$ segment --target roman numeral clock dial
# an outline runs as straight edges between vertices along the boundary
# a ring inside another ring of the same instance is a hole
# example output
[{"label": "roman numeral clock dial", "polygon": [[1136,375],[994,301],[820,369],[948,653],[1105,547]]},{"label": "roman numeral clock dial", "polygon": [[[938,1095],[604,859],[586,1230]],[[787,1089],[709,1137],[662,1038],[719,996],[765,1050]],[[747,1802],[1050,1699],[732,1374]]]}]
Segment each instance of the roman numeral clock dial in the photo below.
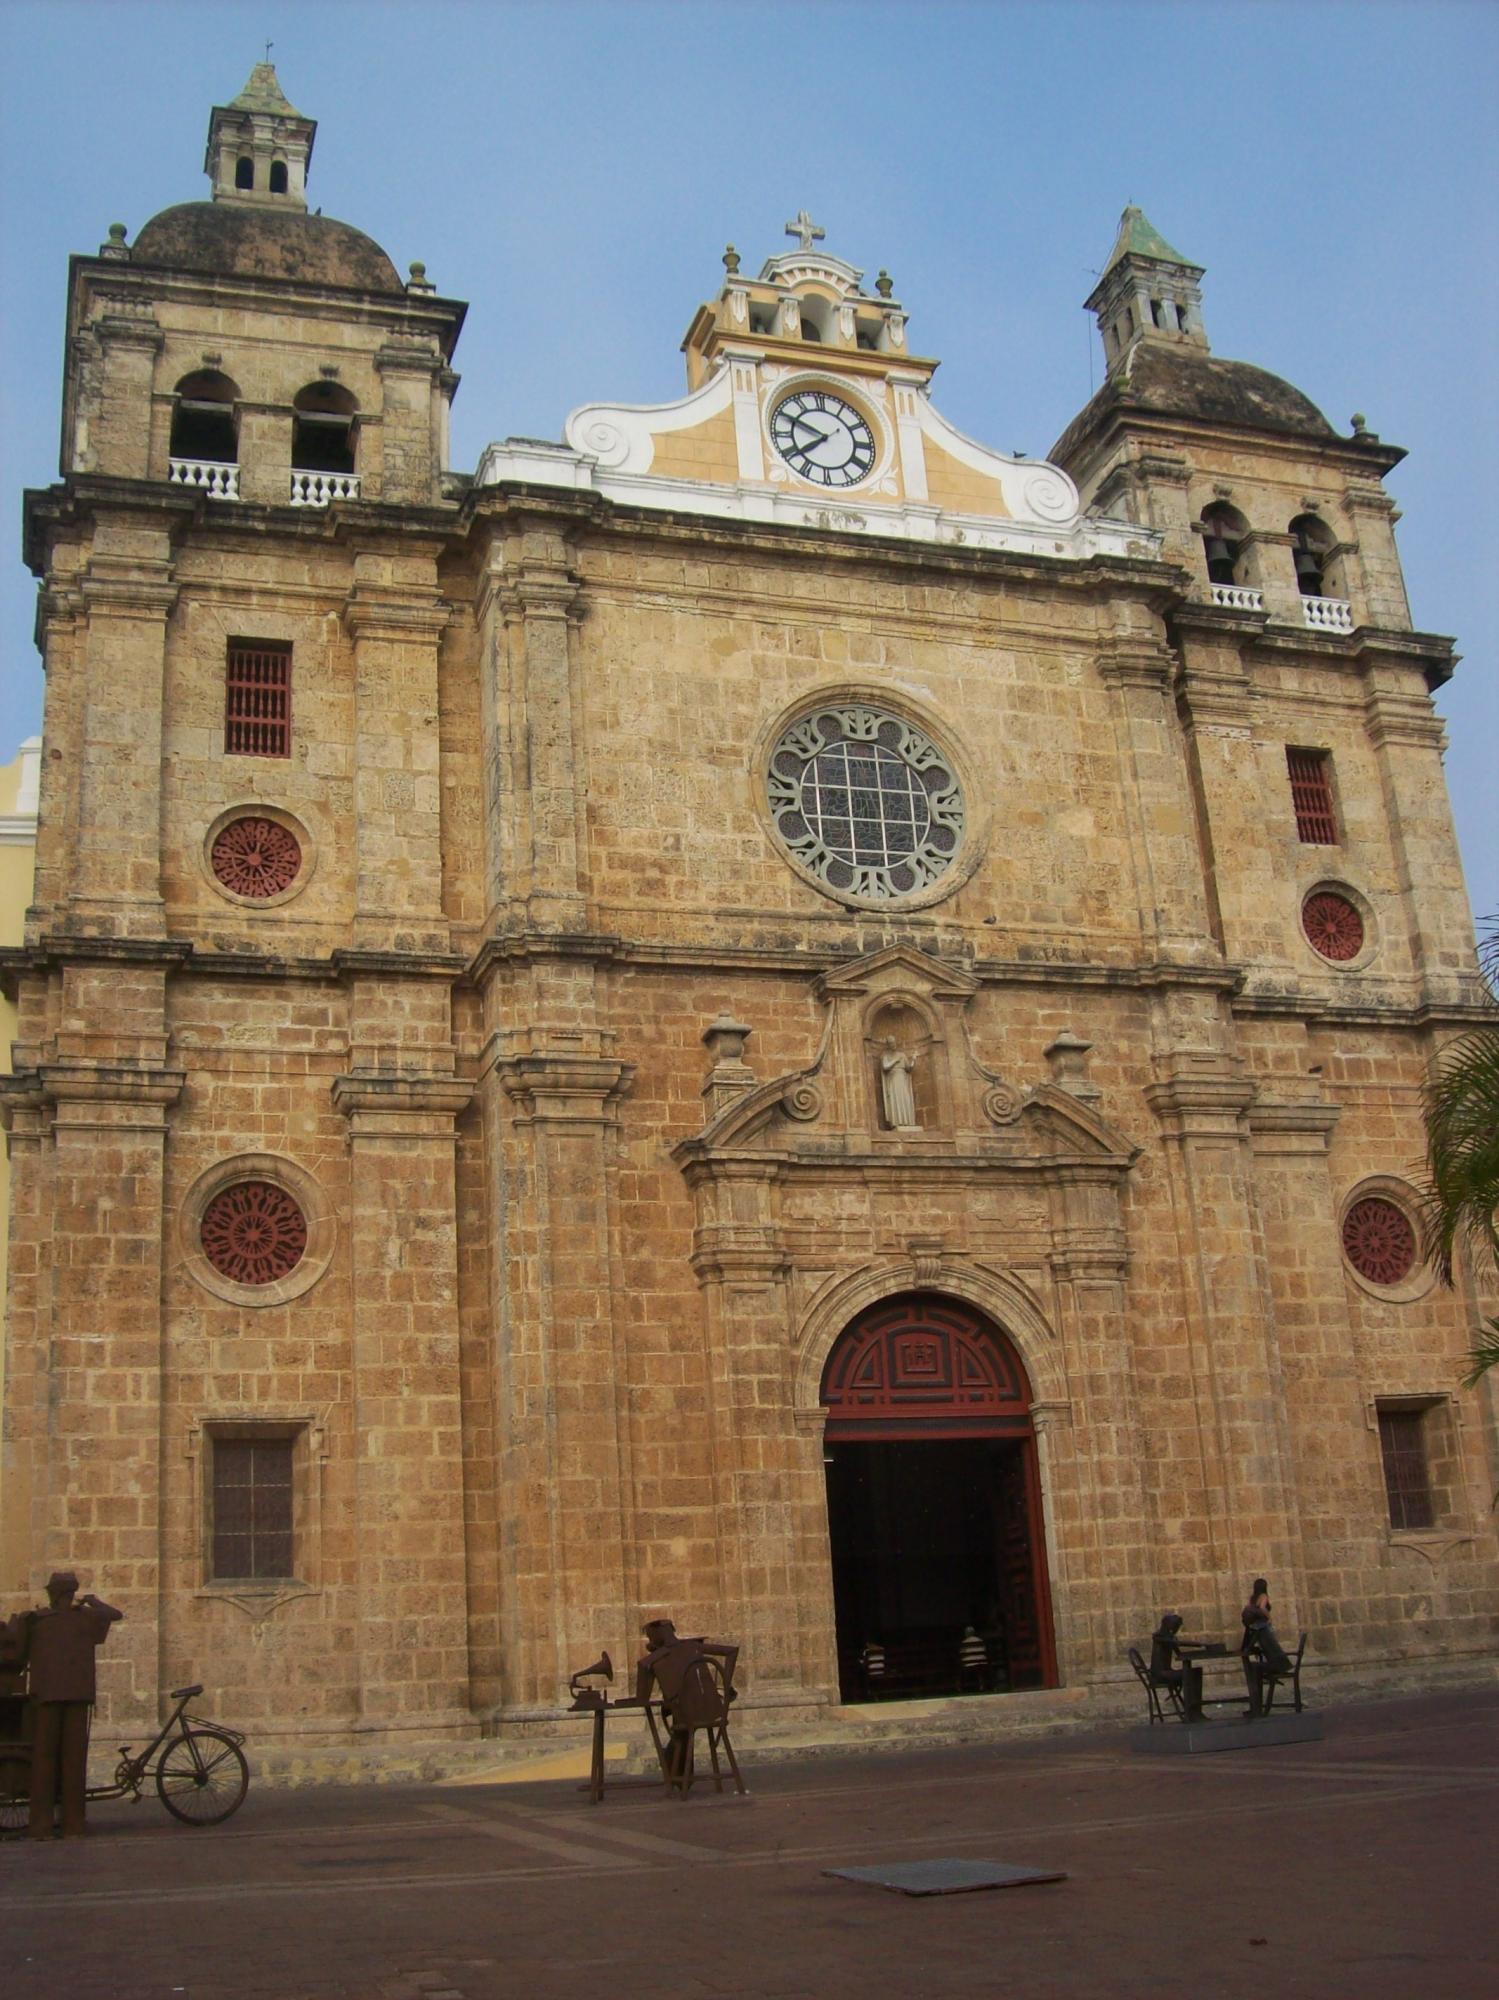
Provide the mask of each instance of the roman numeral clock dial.
[{"label": "roman numeral clock dial", "polygon": [[782,459],[801,477],[823,488],[845,488],[860,482],[872,471],[876,455],[875,442],[867,421],[853,404],[825,391],[804,388],[787,396],[774,408],[769,425],[771,441]]}]

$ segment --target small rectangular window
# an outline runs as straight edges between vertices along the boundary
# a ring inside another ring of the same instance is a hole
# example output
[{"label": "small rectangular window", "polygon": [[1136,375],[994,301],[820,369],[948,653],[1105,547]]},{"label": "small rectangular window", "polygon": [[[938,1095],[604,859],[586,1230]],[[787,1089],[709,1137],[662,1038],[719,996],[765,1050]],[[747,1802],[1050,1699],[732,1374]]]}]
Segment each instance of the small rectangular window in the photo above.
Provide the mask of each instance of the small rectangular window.
[{"label": "small rectangular window", "polygon": [[1332,795],[1330,754],[1326,751],[1288,747],[1286,754],[1299,839],[1302,843],[1336,845],[1339,839]]},{"label": "small rectangular window", "polygon": [[1434,1512],[1424,1430],[1424,1412],[1420,1408],[1378,1408],[1379,1435],[1391,1527],[1398,1529],[1423,1529],[1433,1526]]},{"label": "small rectangular window", "polygon": [[210,1577],[216,1581],[263,1579],[285,1580],[294,1577],[293,1550],[293,1435],[215,1436],[212,1446],[212,1511]]},{"label": "small rectangular window", "polygon": [[291,675],[292,649],[289,644],[234,639],[229,642],[227,659],[225,753],[285,757],[291,755]]}]

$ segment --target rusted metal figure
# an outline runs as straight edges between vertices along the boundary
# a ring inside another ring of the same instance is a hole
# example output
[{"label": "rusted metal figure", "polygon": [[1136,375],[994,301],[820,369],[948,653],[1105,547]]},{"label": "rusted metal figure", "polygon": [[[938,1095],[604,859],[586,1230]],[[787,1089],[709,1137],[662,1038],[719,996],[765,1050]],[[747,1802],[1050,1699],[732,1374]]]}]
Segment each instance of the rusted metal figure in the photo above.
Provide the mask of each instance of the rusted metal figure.
[{"label": "rusted metal figure", "polygon": [[54,1837],[54,1805],[60,1803],[62,1837],[85,1834],[86,1767],[90,1714],[96,1695],[95,1654],[122,1613],[88,1592],[75,1602],[79,1581],[72,1572],[54,1572],[47,1582],[48,1606],[30,1610],[11,1621],[11,1645],[27,1668],[34,1721],[30,1782],[29,1834],[34,1840]]},{"label": "rusted metal figure", "polygon": [[1253,1581],[1250,1597],[1241,1614],[1243,1629],[1241,1651],[1249,1699],[1249,1715],[1255,1719],[1266,1712],[1264,1681],[1268,1675],[1288,1675],[1292,1670],[1292,1664],[1273,1628],[1267,1579],[1260,1577]]},{"label": "rusted metal figure", "polygon": [[732,1680],[740,1647],[698,1638],[679,1638],[670,1619],[651,1620],[642,1628],[648,1650],[636,1663],[636,1700],[648,1704],[655,1689],[669,1735],[661,1757],[667,1785],[685,1797],[694,1779],[693,1737],[700,1730],[706,1733],[716,1788],[722,1790],[717,1751],[723,1749],[738,1792],[746,1791],[728,1733],[729,1706],[737,1696]]}]

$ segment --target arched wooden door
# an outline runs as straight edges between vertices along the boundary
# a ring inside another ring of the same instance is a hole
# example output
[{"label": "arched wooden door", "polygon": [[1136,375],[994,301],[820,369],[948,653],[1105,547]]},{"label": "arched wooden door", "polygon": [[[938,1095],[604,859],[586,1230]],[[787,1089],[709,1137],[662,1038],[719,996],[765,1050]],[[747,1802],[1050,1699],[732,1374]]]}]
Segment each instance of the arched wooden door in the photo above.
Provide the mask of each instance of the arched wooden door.
[{"label": "arched wooden door", "polygon": [[[841,1685],[845,1700],[1049,1686],[1057,1679],[1030,1385],[1019,1355],[997,1326],[964,1301],[927,1293],[906,1293],[883,1301],[855,1318],[836,1343],[824,1370],[821,1398],[828,1411],[825,1454]],[[969,1626],[984,1642],[987,1668],[978,1674],[962,1665],[962,1644]]]}]

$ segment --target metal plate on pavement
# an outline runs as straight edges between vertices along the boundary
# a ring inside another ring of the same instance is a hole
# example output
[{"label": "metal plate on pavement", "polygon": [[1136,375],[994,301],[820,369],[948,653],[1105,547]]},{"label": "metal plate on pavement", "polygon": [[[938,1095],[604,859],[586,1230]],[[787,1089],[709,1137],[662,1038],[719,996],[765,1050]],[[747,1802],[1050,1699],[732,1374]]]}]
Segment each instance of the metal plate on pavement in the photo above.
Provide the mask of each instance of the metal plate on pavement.
[{"label": "metal plate on pavement", "polygon": [[1064,1871],[1042,1870],[987,1860],[935,1859],[822,1871],[829,1877],[870,1884],[913,1896],[936,1895],[1064,1881],[1068,1879]]}]

